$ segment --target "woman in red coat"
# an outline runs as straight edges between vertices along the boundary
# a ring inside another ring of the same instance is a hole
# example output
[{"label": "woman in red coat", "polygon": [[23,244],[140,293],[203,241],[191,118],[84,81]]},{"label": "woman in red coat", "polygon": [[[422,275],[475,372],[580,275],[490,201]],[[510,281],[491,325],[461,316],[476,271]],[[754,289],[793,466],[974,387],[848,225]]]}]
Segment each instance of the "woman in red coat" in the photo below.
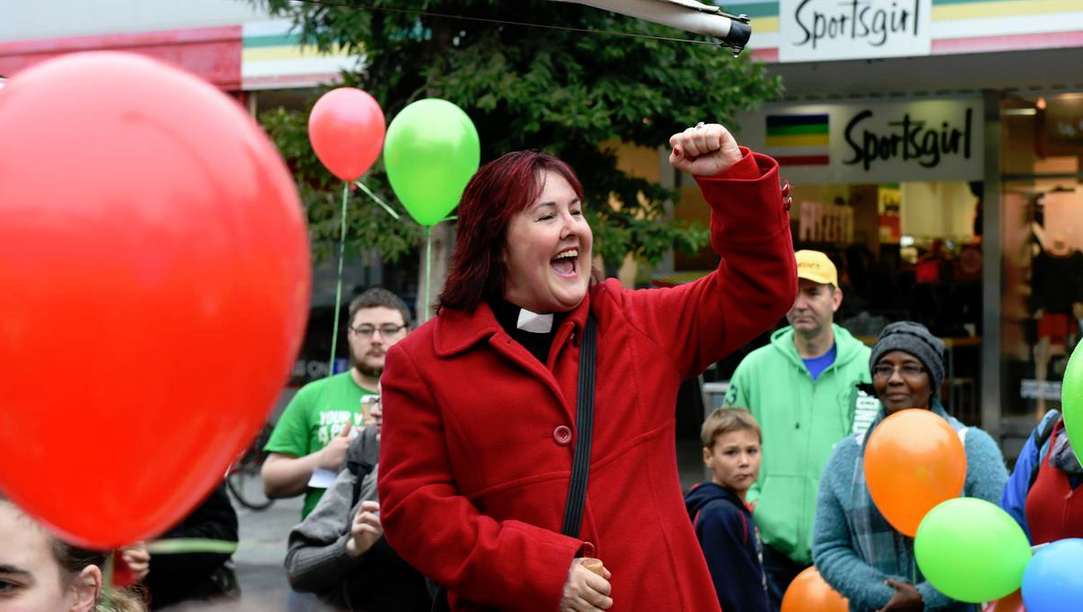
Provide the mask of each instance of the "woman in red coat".
[{"label": "woman in red coat", "polygon": [[[556,611],[718,611],[710,576],[683,505],[676,464],[674,403],[679,385],[775,324],[794,303],[796,274],[787,210],[773,159],[741,149],[723,125],[699,125],[670,138],[672,166],[694,175],[711,209],[711,244],[722,260],[713,274],[673,289],[627,290],[614,280],[591,285],[592,233],[583,216],[582,188],[572,169],[554,157],[536,152],[510,153],[481,168],[465,190],[459,208],[459,234],[438,315],[390,350],[382,380],[386,413],[382,439],[379,487],[386,540],[407,562],[448,589],[451,610]],[[578,538],[560,534],[573,459],[580,334],[590,310],[598,323],[593,441],[584,518]],[[600,557],[607,569],[597,576],[581,564],[584,557]]]}]

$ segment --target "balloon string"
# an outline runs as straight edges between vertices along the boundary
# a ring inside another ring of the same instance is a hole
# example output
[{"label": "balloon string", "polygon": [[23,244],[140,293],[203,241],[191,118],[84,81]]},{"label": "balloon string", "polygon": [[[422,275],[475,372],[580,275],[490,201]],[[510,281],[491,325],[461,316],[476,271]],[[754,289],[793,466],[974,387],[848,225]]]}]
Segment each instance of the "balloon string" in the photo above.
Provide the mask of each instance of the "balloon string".
[{"label": "balloon string", "polygon": [[353,183],[368,195],[389,214],[396,220],[400,220],[400,215],[366,186],[358,180]]},{"label": "balloon string", "polygon": [[425,301],[423,304],[422,322],[427,321],[429,317],[429,305],[431,301],[431,286],[432,232],[430,227],[426,227],[425,233],[426,235],[426,250],[425,273]]},{"label": "balloon string", "polygon": [[146,546],[149,553],[153,555],[158,554],[177,554],[203,552],[210,553],[233,554],[238,548],[238,543],[233,541],[199,538],[178,538],[148,542]]},{"label": "balloon string", "polygon": [[334,319],[331,352],[329,361],[328,376],[334,375],[334,364],[337,345],[337,337],[338,333],[343,273],[344,253],[346,238],[346,216],[350,182],[344,180],[341,216],[340,241],[340,245],[334,314]]},{"label": "balloon string", "polygon": [[100,607],[97,609],[110,610],[112,607],[111,603],[112,597],[112,592],[114,588],[114,559],[117,552],[115,551],[106,557],[103,580],[103,587],[101,593]]}]

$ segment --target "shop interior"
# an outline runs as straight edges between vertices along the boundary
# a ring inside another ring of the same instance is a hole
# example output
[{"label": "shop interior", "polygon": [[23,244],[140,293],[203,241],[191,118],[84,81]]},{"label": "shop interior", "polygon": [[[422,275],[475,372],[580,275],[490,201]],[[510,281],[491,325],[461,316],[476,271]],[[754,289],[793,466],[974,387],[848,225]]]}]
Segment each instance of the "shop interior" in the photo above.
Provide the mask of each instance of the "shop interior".
[{"label": "shop interior", "polygon": [[1002,304],[1002,377],[1003,417],[1040,417],[1046,410],[1060,407],[1061,383],[1069,355],[1079,340],[1083,316],[1083,219],[1079,213],[1083,198],[1080,182],[1080,156],[1083,152],[1083,93],[1007,97],[1002,104],[1002,230],[1004,285]]},{"label": "shop interior", "polygon": [[[982,331],[982,182],[955,181],[951,182],[908,182],[877,184],[799,184],[792,188],[791,228],[796,249],[815,249],[827,253],[838,266],[844,299],[835,321],[871,345],[879,331],[890,321],[906,319],[922,322],[945,341],[950,372],[941,393],[944,405],[965,422],[976,424],[980,421],[980,351]],[[745,354],[769,341],[769,332],[725,360],[710,377],[725,381]],[[709,269],[715,265],[701,254],[698,259],[677,255],[676,269]],[[690,187],[682,190],[686,200],[697,197]]]}]

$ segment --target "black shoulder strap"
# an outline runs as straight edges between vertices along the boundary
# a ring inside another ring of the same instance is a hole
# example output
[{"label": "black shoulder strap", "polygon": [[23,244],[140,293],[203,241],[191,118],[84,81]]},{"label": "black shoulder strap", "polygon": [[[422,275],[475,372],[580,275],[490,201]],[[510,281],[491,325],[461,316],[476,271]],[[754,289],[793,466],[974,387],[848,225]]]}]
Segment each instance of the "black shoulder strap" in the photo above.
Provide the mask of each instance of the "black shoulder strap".
[{"label": "black shoulder strap", "polygon": [[[581,338],[576,422],[577,434],[574,451],[572,472],[562,528],[562,533],[571,537],[578,537],[581,527],[588,478],[593,424],[593,409],[595,390],[596,324],[593,314],[588,312],[587,321]],[[447,590],[441,586],[437,586],[434,596],[432,612],[445,612],[450,610],[447,599]]]},{"label": "black shoulder strap", "polygon": [[1038,459],[1032,465],[1028,488],[1028,490],[1034,485],[1040,468],[1043,457],[1041,451],[1043,447],[1049,439],[1056,425],[1060,419],[1060,412],[1055,409],[1049,411],[1041,423],[1036,427],[1034,435],[1035,439],[1035,447],[1038,454]]},{"label": "black shoulder strap", "polygon": [[595,392],[596,326],[593,314],[588,312],[585,328],[581,338],[576,423],[577,435],[576,435],[572,470],[562,529],[562,534],[577,538],[581,528],[589,471],[593,425],[593,411]]}]

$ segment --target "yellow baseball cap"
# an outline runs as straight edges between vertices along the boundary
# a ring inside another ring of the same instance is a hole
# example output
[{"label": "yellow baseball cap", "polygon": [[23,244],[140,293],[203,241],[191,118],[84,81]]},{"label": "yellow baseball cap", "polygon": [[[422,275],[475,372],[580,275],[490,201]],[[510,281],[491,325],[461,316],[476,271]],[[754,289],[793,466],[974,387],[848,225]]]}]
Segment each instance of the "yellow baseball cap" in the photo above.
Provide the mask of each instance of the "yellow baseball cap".
[{"label": "yellow baseball cap", "polygon": [[836,267],[824,253],[812,250],[800,250],[795,253],[798,278],[806,279],[819,284],[828,284],[838,288],[838,276]]}]

